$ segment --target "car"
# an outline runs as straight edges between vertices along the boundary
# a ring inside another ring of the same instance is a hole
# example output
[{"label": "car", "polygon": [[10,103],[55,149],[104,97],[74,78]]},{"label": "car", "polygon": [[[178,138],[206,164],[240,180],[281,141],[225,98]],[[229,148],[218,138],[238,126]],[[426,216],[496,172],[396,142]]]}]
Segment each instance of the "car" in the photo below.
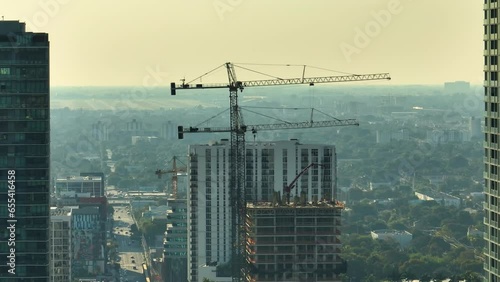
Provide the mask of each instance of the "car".
[{"label": "car", "polygon": [[134,259],[134,256],[131,256],[131,259]]},{"label": "car", "polygon": [[132,267],[134,268],[132,269],[137,270],[137,267],[135,266]]},{"label": "car", "polygon": [[133,263],[135,263],[135,260],[130,261]]}]

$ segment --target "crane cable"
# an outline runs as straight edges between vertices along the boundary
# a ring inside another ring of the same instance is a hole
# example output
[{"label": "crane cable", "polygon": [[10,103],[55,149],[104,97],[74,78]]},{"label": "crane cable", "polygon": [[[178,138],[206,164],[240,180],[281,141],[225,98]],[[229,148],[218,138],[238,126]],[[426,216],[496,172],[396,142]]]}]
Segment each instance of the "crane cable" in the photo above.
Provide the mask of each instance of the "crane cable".
[{"label": "crane cable", "polygon": [[289,124],[291,122],[288,122],[288,121],[277,118],[267,115],[253,111],[239,107],[241,108],[239,109],[243,109],[249,112],[265,117],[279,121],[285,123]]},{"label": "crane cable", "polygon": [[340,71],[324,68],[310,65],[298,64],[269,64],[249,63],[236,63],[239,65],[247,65],[266,66],[278,66],[291,67],[289,66],[296,67],[307,67],[321,70],[333,72],[350,75],[357,75],[357,74]]},{"label": "crane cable", "polygon": [[[233,64],[234,67],[236,67],[252,72],[280,80],[284,80],[282,78],[268,74],[258,71],[243,67],[240,65],[249,65],[272,66],[284,66],[288,67],[292,66],[296,67],[299,66],[304,68],[304,73],[306,67],[322,70],[349,75],[358,75],[352,73],[344,72],[330,69],[319,67],[309,65],[287,64],[267,64],[247,63],[238,63],[238,65]],[[222,68],[226,66],[226,64],[223,64],[187,82],[187,84],[189,84]]]},{"label": "crane cable", "polygon": [[228,111],[229,111],[229,107],[228,109],[222,111],[213,116],[208,119],[203,121],[200,123],[194,126],[197,127],[198,127],[203,124],[208,122],[213,119]]},{"label": "crane cable", "polygon": [[224,66],[226,65],[224,64],[221,65],[207,72],[206,73],[199,76],[192,80],[187,83],[188,84],[192,83],[192,82],[202,78],[203,77],[219,69]]},{"label": "crane cable", "polygon": [[278,77],[274,76],[261,72],[250,69],[236,65],[233,65],[236,67],[252,72],[260,74],[266,76],[274,78],[279,80],[283,80],[283,78]]}]

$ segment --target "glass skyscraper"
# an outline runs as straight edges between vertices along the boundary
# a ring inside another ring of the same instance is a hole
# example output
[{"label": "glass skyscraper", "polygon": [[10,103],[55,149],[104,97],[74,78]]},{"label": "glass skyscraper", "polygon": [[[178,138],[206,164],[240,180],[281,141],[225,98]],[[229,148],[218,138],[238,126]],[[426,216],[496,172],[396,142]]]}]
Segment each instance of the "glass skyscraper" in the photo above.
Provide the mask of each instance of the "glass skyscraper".
[{"label": "glass skyscraper", "polygon": [[49,146],[49,47],[48,34],[26,32],[24,23],[17,21],[0,21],[0,228],[0,281],[49,281],[49,275],[49,194],[50,188],[49,157],[50,153]]}]

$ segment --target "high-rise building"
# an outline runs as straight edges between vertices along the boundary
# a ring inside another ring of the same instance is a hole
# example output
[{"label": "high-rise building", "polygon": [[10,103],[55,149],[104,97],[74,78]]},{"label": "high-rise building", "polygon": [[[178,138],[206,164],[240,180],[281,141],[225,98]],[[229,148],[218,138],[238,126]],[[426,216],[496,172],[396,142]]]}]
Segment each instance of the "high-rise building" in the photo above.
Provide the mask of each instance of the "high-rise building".
[{"label": "high-rise building", "polygon": [[177,138],[177,126],[172,123],[172,121],[167,121],[169,122],[163,123],[161,125],[160,136],[165,139],[168,140],[176,140]]},{"label": "high-rise building", "polygon": [[96,122],[98,123],[93,123],[92,126],[92,137],[97,141],[108,141],[109,139],[109,130],[108,125],[100,121]]},{"label": "high-rise building", "polygon": [[[50,125],[49,117],[49,42],[47,33],[26,32],[25,24],[18,21],[0,21],[0,194],[0,248],[0,281],[49,281],[49,221],[50,165],[49,136]],[[11,209],[6,208],[10,204]]]},{"label": "high-rise building", "polygon": [[470,117],[469,120],[469,129],[471,138],[479,138],[482,136],[481,119],[479,118],[474,117]]},{"label": "high-rise building", "polygon": [[167,212],[167,223],[164,241],[164,246],[163,261],[164,265],[162,273],[163,281],[168,282],[183,282],[187,281],[187,205],[185,199],[175,199],[171,198],[167,200],[168,208]]},{"label": "high-rise building", "polygon": [[341,214],[343,205],[336,201],[319,201],[306,202],[304,198],[294,197],[294,202],[288,204],[278,199],[271,202],[263,202],[255,204],[248,203],[245,225],[247,236],[246,244],[247,260],[250,269],[246,274],[246,281],[251,282],[267,281],[272,282],[313,281],[336,282],[341,281],[339,274],[346,272],[346,262],[341,257],[341,244],[340,240]]},{"label": "high-rise building", "polygon": [[71,217],[72,209],[76,208],[78,207],[64,207],[60,208],[56,207],[51,207],[50,242],[51,240],[50,249],[50,282],[63,282],[72,281],[71,270],[71,253],[72,249],[71,238]]},{"label": "high-rise building", "polygon": [[[209,266],[226,264],[230,261],[231,249],[231,206],[229,197],[230,191],[228,174],[230,169],[229,164],[230,141],[224,139],[220,142],[206,145],[190,145],[189,150],[190,159],[189,164],[188,220],[188,277],[190,282],[202,282],[204,277],[199,275],[200,269]],[[245,194],[248,202],[271,201],[275,191],[283,192],[283,187],[289,185],[302,170],[312,163],[321,164],[310,169],[300,177],[291,193],[291,198],[299,195],[303,192],[307,201],[312,201],[315,197],[319,199],[336,197],[336,156],[334,146],[322,145],[301,144],[296,140],[271,142],[249,142],[246,146],[246,165]]]},{"label": "high-rise building", "polygon": [[138,121],[135,119],[134,118],[131,122],[127,122],[127,131],[131,131],[135,132],[143,130],[142,122]]},{"label": "high-rise building", "polygon": [[485,123],[484,127],[485,137],[484,147],[485,155],[485,169],[484,173],[485,187],[484,219],[485,225],[484,229],[485,249],[484,248],[485,261],[484,265],[485,271],[486,281],[495,282],[500,281],[500,211],[500,196],[499,192],[500,184],[500,166],[499,160],[500,156],[499,111],[498,89],[499,89],[498,67],[499,55],[498,51],[500,26],[498,21],[499,7],[497,0],[484,0],[484,51],[484,77]]}]

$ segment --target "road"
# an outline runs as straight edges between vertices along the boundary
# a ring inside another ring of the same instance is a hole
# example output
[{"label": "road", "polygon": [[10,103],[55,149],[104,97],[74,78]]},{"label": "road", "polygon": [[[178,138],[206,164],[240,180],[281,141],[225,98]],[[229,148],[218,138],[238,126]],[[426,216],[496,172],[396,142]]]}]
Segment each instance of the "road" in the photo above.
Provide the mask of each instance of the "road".
[{"label": "road", "polygon": [[117,253],[119,257],[120,269],[120,281],[123,282],[136,282],[134,281],[144,282],[145,280],[143,275],[142,266],[144,259],[142,246],[139,240],[131,240],[130,226],[133,224],[133,220],[129,212],[128,206],[116,206],[113,214],[114,223],[113,232],[115,240],[118,244]]}]

